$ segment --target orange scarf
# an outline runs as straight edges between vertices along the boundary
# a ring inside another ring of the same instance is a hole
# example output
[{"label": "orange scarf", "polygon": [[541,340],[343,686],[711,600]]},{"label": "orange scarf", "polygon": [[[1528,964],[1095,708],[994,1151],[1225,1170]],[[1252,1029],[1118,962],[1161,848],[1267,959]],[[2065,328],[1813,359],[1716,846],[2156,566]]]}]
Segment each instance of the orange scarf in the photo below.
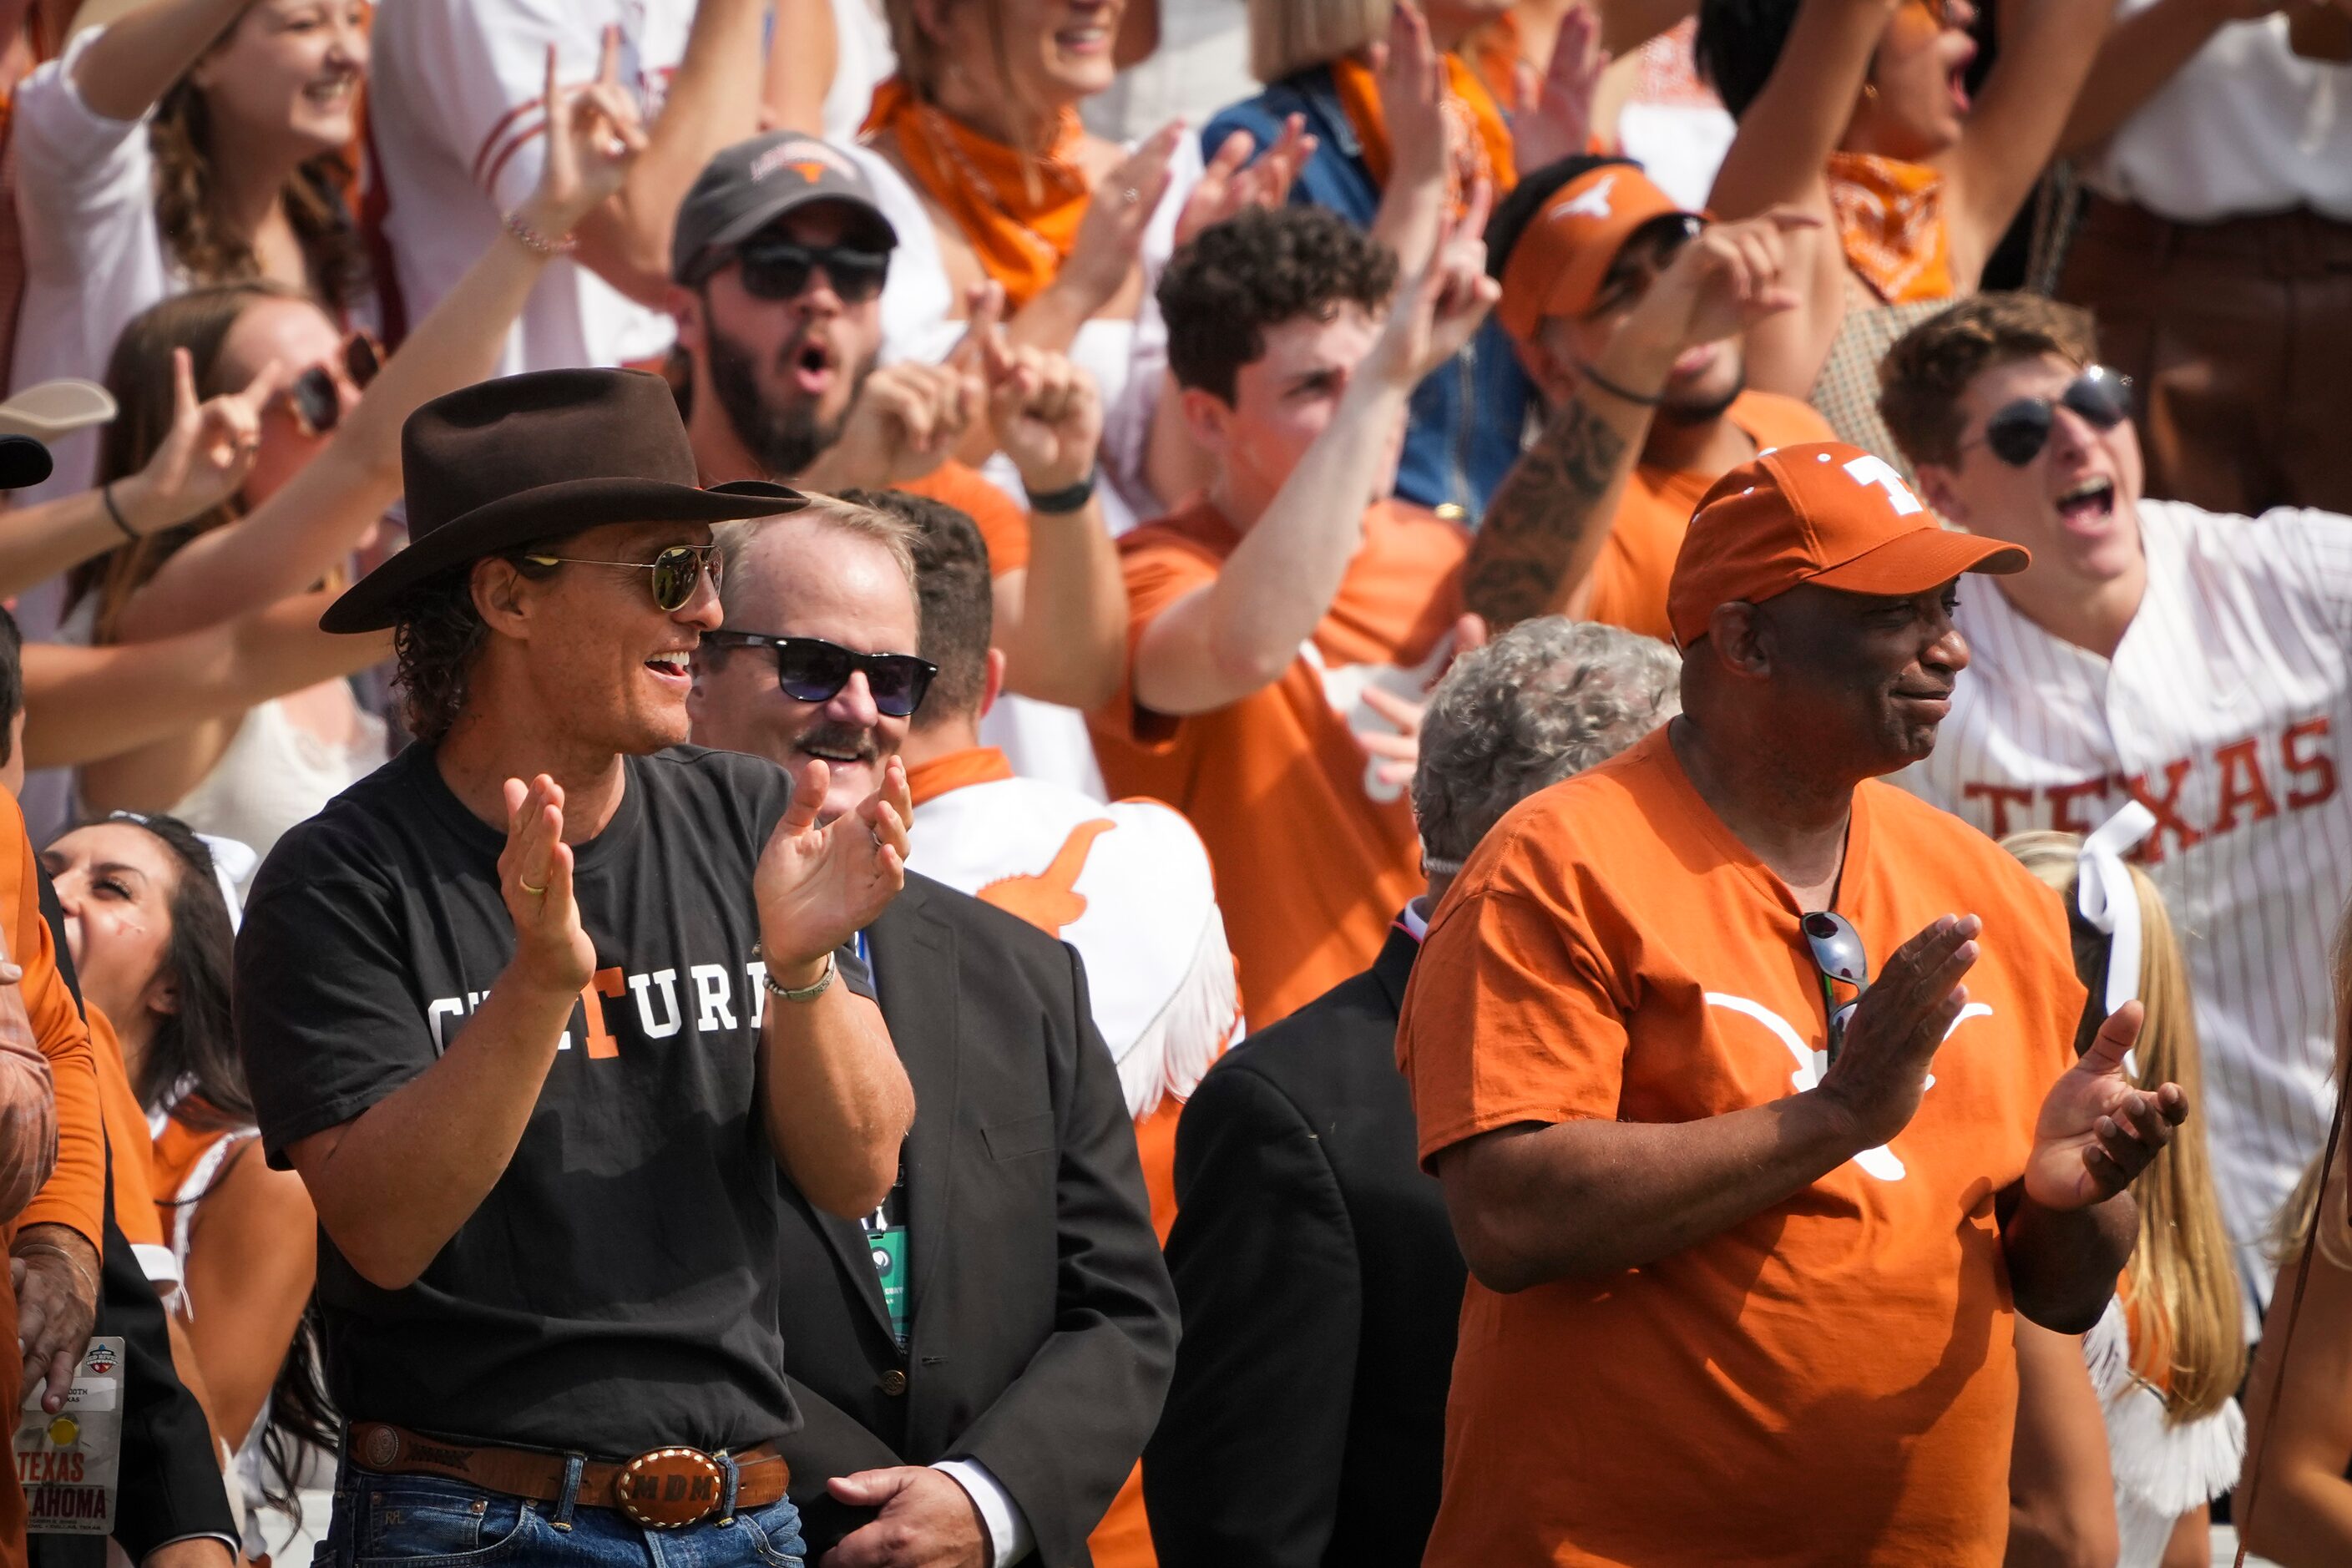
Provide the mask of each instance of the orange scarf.
[{"label": "orange scarf", "polygon": [[867,138],[885,129],[894,133],[903,161],[925,193],[950,216],[989,276],[1003,285],[1010,307],[1017,310],[1050,283],[1072,250],[1093,192],[1077,157],[1084,132],[1075,109],[1062,110],[1047,152],[1038,157],[989,138],[916,99],[898,77],[878,86],[862,132]]},{"label": "orange scarf", "polygon": [[1833,153],[1827,166],[1829,191],[1848,263],[1886,304],[1948,299],[1954,292],[1948,233],[1942,211],[1943,184],[1940,174],[1929,167],[1870,154]]},{"label": "orange scarf", "polygon": [[[1483,176],[1491,183],[1496,201],[1517,182],[1510,133],[1499,108],[1468,67],[1453,53],[1443,56],[1449,81],[1445,107],[1454,153],[1447,177],[1448,211],[1458,217],[1475,179]],[[1353,57],[1341,57],[1329,67],[1340,101],[1362,149],[1365,163],[1376,184],[1384,187],[1392,165],[1391,150],[1376,79],[1369,68]]]},{"label": "orange scarf", "polygon": [[1525,59],[1523,29],[1516,12],[1507,10],[1474,30],[1462,48],[1475,75],[1505,115],[1516,114],[1529,105],[1521,100],[1518,69]]}]

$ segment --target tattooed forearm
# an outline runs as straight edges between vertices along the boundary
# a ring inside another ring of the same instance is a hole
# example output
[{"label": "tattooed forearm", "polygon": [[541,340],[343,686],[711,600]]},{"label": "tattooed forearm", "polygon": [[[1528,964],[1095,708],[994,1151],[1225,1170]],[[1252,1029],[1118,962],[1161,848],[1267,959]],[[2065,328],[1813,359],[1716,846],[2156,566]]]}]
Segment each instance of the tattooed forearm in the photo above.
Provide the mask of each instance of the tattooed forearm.
[{"label": "tattooed forearm", "polygon": [[1630,467],[1629,439],[1577,395],[1569,399],[1495,491],[1474,542],[1464,576],[1466,607],[1484,616],[1494,632],[1558,607],[1591,564],[1612,518],[1604,504]]}]

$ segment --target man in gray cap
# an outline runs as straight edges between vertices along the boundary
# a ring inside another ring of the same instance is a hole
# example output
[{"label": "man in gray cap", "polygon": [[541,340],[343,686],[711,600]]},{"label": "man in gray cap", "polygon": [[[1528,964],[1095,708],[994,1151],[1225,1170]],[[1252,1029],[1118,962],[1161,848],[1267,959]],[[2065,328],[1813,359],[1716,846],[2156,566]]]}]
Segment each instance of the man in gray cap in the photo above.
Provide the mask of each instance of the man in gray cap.
[{"label": "man in gray cap", "polygon": [[[1126,594],[1094,489],[1103,411],[1093,382],[1061,354],[1009,343],[1002,326],[1003,289],[992,283],[971,291],[968,334],[944,363],[881,363],[882,298],[898,237],[851,153],[807,135],[777,132],[725,149],[706,166],[679,208],[672,247],[673,296],[690,439],[704,483],[760,479],[828,493],[854,488],[910,489],[972,515],[989,546],[995,584],[995,615],[1013,692],[1086,710],[1110,698],[1122,664]],[[1028,510],[953,456],[992,439],[1018,471]]]}]

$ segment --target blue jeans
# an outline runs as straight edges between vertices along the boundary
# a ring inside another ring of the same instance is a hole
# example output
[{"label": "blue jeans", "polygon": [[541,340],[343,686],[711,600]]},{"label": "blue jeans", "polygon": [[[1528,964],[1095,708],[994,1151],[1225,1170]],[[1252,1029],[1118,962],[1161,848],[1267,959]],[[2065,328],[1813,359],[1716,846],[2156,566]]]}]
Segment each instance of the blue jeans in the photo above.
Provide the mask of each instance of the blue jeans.
[{"label": "blue jeans", "polygon": [[331,1525],[312,1568],[366,1568],[394,1563],[444,1568],[806,1568],[798,1510],[787,1498],[758,1510],[734,1510],[731,1475],[719,1508],[700,1523],[675,1530],[645,1530],[616,1510],[578,1506],[572,1498],[579,1482],[576,1464],[563,1497],[551,1503],[518,1499],[436,1476],[381,1474],[361,1468],[346,1459],[338,1475]]}]

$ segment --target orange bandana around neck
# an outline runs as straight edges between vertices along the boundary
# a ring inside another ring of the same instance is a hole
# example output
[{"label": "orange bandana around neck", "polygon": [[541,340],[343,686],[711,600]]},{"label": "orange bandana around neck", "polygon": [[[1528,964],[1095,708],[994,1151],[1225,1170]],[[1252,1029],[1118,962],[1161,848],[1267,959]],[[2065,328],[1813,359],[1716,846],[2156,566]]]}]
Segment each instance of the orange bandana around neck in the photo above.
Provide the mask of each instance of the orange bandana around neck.
[{"label": "orange bandana around neck", "polygon": [[1090,184],[1077,159],[1084,132],[1075,109],[1061,110],[1047,151],[1036,156],[989,138],[916,98],[895,76],[877,88],[863,132],[868,136],[886,129],[894,133],[904,163],[927,195],[951,216],[989,276],[1003,285],[1010,308],[1017,310],[1050,283],[1071,251],[1092,195]]},{"label": "orange bandana around neck", "polygon": [[[1474,181],[1482,175],[1490,181],[1496,201],[1517,182],[1510,135],[1500,109],[1468,67],[1454,54],[1442,56],[1447,77],[1446,113],[1455,151],[1447,175],[1448,211],[1458,217]],[[1375,75],[1355,57],[1343,57],[1331,63],[1333,79],[1343,108],[1361,146],[1366,165],[1376,184],[1385,187],[1392,164],[1392,153]]]},{"label": "orange bandana around neck", "polygon": [[1827,170],[1829,190],[1847,261],[1885,303],[1897,304],[1949,298],[1954,291],[1948,232],[1942,213],[1943,176],[1931,167],[1870,154],[1834,153]]}]

